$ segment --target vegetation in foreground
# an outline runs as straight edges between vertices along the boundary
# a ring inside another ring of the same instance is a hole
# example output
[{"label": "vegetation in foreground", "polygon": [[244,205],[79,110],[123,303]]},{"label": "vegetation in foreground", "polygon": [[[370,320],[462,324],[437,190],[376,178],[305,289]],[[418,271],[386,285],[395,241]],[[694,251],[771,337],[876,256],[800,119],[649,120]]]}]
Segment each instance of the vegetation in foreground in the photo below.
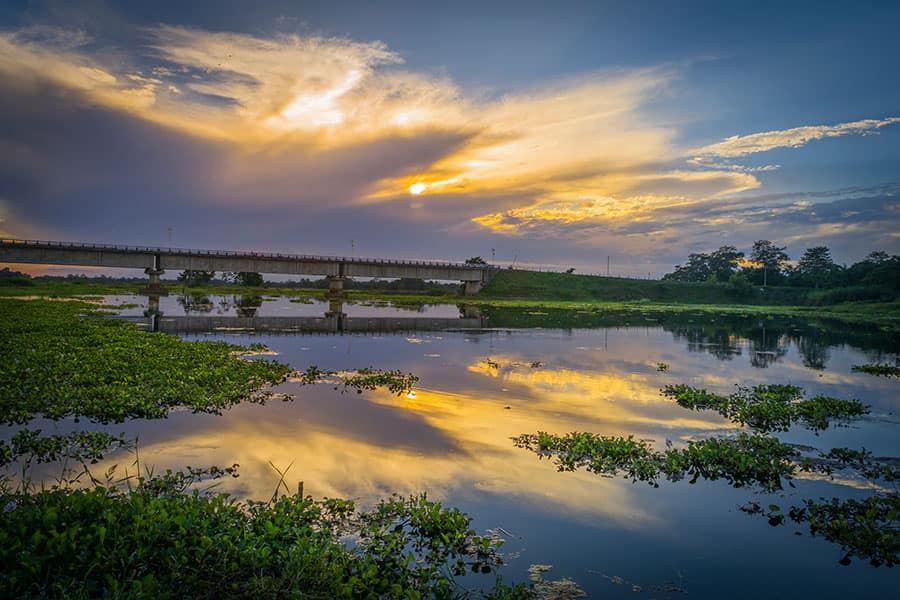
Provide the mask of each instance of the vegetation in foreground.
[{"label": "vegetation in foreground", "polygon": [[[176,406],[217,414],[242,401],[262,401],[272,396],[269,387],[295,374],[304,385],[321,381],[359,391],[384,387],[397,394],[406,393],[417,380],[414,375],[369,369],[337,373],[312,368],[296,374],[285,364],[250,357],[267,349],[259,344],[248,348],[216,342],[188,342],[107,319],[95,306],[81,302],[0,299],[0,423],[19,427],[9,441],[0,441],[0,466],[21,474],[16,479],[0,473],[0,596],[30,598],[249,598],[254,597],[529,598],[529,588],[503,586],[496,571],[501,563],[496,540],[475,535],[465,514],[418,496],[385,500],[369,511],[358,511],[350,501],[274,495],[270,502],[237,502],[226,494],[198,490],[202,480],[236,474],[236,466],[113,479],[114,469],[97,478],[90,468],[109,451],[132,448],[133,442],[120,435],[91,431],[44,435],[37,429],[21,428],[37,417],[84,419],[104,423],[136,418],[162,418]],[[55,484],[34,489],[29,472],[34,463],[60,463],[63,468]],[[469,571],[491,577],[477,581],[488,592],[470,592],[460,585],[459,577]]]},{"label": "vegetation in foreground", "polygon": [[[332,499],[317,501],[298,495],[275,496],[268,502],[237,502],[223,493],[200,493],[194,485],[206,479],[236,474],[234,468],[186,471],[126,480],[127,486],[99,485],[86,489],[57,486],[37,492],[10,491],[0,494],[4,509],[0,517],[0,560],[4,566],[0,581],[0,596],[24,598],[364,598],[453,598],[469,594],[457,579],[466,573],[494,574],[501,563],[497,541],[476,535],[466,515],[420,496],[385,499],[370,511],[358,511],[351,501]],[[526,586],[508,587],[496,579],[492,590],[478,596],[489,598],[528,598]]]}]

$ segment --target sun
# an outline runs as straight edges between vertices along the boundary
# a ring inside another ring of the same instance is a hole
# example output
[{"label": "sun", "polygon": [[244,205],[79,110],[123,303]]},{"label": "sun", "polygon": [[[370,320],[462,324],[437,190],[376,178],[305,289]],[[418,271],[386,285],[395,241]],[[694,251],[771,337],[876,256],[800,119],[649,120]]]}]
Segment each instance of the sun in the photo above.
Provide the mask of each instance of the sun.
[{"label": "sun", "polygon": [[414,195],[420,195],[429,187],[425,184],[420,182],[413,184],[409,187],[409,192]]}]

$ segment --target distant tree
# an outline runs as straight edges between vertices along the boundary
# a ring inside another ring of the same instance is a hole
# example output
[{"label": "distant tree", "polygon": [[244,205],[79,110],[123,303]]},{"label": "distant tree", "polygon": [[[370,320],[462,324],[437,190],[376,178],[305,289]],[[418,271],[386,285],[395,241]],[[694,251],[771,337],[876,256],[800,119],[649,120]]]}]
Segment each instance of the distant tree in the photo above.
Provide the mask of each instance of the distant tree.
[{"label": "distant tree", "polygon": [[750,260],[761,267],[763,272],[763,286],[767,285],[769,272],[775,273],[780,275],[783,267],[790,258],[784,251],[787,247],[779,247],[768,240],[759,240],[754,243],[751,251]]},{"label": "distant tree", "polygon": [[816,288],[827,281],[837,266],[832,259],[829,248],[825,246],[815,246],[817,247],[808,248],[799,259],[796,270],[797,274],[807,283],[812,282]]},{"label": "distant tree", "polygon": [[873,251],[868,254],[864,260],[864,262],[867,262],[877,266],[886,263],[891,260],[892,257],[883,251]]},{"label": "distant tree", "polygon": [[713,281],[726,282],[737,270],[739,261],[744,257],[744,253],[740,252],[733,246],[724,246],[711,253],[690,253],[686,265],[677,265],[674,272],[664,275],[663,279],[676,281],[697,282]]},{"label": "distant tree", "polygon": [[184,270],[178,276],[176,280],[190,286],[195,286],[207,284],[212,281],[215,276],[215,271],[195,270]]},{"label": "distant tree", "polygon": [[564,272],[567,274],[572,274],[575,272],[575,268],[569,268]]},{"label": "distant tree", "polygon": [[253,272],[229,272],[223,274],[223,277],[226,281],[234,283],[238,285],[254,287],[262,286],[264,282],[263,276],[259,273]]},{"label": "distant tree", "polygon": [[464,264],[472,266],[483,266],[488,264],[481,256],[477,256],[466,259]]},{"label": "distant tree", "polygon": [[662,279],[666,280],[689,282],[701,282],[709,280],[711,276],[709,261],[709,255],[704,253],[693,253],[688,256],[688,261],[683,265],[676,265],[675,270],[671,273],[665,274]]},{"label": "distant tree", "polygon": [[848,285],[860,286],[877,287],[896,291],[900,289],[900,256],[890,255],[883,251],[873,251],[867,255],[864,260],[854,264],[846,270],[847,280]]},{"label": "distant tree", "polygon": [[711,275],[719,282],[726,282],[738,269],[738,263],[745,257],[744,253],[739,251],[733,246],[723,246],[709,254],[709,262]]}]

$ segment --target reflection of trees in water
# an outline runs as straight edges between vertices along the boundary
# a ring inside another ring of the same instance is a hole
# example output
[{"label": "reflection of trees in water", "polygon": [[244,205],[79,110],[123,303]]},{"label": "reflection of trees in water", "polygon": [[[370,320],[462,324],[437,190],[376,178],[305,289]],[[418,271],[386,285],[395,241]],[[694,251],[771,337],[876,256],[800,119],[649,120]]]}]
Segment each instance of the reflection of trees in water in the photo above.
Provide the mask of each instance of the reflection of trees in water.
[{"label": "reflection of trees in water", "polygon": [[261,296],[249,295],[241,295],[232,297],[234,307],[239,317],[255,317],[258,309],[262,304],[263,300]]},{"label": "reflection of trees in water", "polygon": [[819,370],[824,370],[830,358],[830,352],[827,345],[823,344],[819,339],[810,335],[797,337],[796,344],[801,355],[803,365],[809,368]]},{"label": "reflection of trees in water", "polygon": [[177,301],[186,314],[197,313],[207,313],[213,311],[214,305],[209,296],[199,293],[188,293],[178,297]]},{"label": "reflection of trees in water", "polygon": [[224,314],[233,308],[239,317],[255,317],[257,310],[262,304],[263,300],[261,296],[247,295],[221,296],[215,304],[206,294],[190,293],[178,296],[177,301],[184,310],[185,314],[196,313],[209,313],[215,309],[217,314]]},{"label": "reflection of trees in water", "polygon": [[749,346],[751,365],[764,368],[780,360],[794,343],[805,366],[815,369],[825,369],[830,359],[829,347],[850,347],[864,352],[870,363],[891,363],[900,360],[900,334],[881,330],[877,325],[856,323],[852,324],[831,319],[784,316],[761,317],[756,315],[720,314],[709,312],[674,312],[647,310],[615,310],[599,309],[578,311],[548,308],[535,309],[482,306],[481,310],[494,328],[554,328],[570,330],[582,328],[659,327],[671,333],[675,340],[685,341],[688,351],[709,353],[720,360],[730,360],[742,354],[743,344]]},{"label": "reflection of trees in water", "polygon": [[789,336],[778,329],[773,329],[760,322],[758,329],[749,331],[746,336],[750,349],[750,358],[751,365],[756,368],[765,368],[777,362],[787,353],[789,340]]},{"label": "reflection of trees in water", "polygon": [[731,360],[733,356],[741,354],[740,347],[743,342],[749,347],[750,362],[753,367],[765,368],[780,361],[787,353],[792,343],[796,346],[805,367],[818,370],[825,369],[831,357],[829,348],[850,345],[861,350],[874,361],[897,360],[897,353],[888,349],[897,347],[897,335],[876,331],[866,331],[865,327],[845,325],[831,327],[813,326],[800,319],[785,318],[760,320],[756,318],[720,318],[717,324],[662,322],[663,329],[671,332],[676,340],[686,340],[689,352],[706,352],[721,360]]},{"label": "reflection of trees in water", "polygon": [[896,352],[888,352],[878,349],[867,349],[862,351],[866,358],[866,362],[873,363],[892,363],[900,367],[900,353]]},{"label": "reflection of trees in water", "polygon": [[682,340],[687,342],[687,348],[689,352],[706,352],[721,360],[731,360],[734,356],[742,354],[742,348],[736,344],[736,340],[729,329],[687,325],[680,325],[667,330],[671,331],[675,340]]}]

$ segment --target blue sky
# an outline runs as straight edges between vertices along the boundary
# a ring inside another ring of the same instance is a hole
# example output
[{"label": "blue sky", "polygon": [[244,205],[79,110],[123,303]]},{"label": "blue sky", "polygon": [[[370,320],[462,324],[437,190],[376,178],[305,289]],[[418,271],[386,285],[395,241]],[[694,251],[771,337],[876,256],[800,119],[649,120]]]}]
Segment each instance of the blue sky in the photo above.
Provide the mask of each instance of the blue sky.
[{"label": "blue sky", "polygon": [[900,253],[900,79],[894,75],[900,52],[900,5],[895,2],[682,2],[256,2],[5,2],[0,11],[0,235],[35,238],[161,244],[189,247],[246,248],[348,254],[352,239],[359,254],[460,259],[496,250],[497,260],[604,271],[608,254],[621,275],[660,275],[691,253],[730,244],[746,249],[757,239],[772,239],[797,257],[807,246],[829,244],[837,261],[854,262],[875,248]]}]

